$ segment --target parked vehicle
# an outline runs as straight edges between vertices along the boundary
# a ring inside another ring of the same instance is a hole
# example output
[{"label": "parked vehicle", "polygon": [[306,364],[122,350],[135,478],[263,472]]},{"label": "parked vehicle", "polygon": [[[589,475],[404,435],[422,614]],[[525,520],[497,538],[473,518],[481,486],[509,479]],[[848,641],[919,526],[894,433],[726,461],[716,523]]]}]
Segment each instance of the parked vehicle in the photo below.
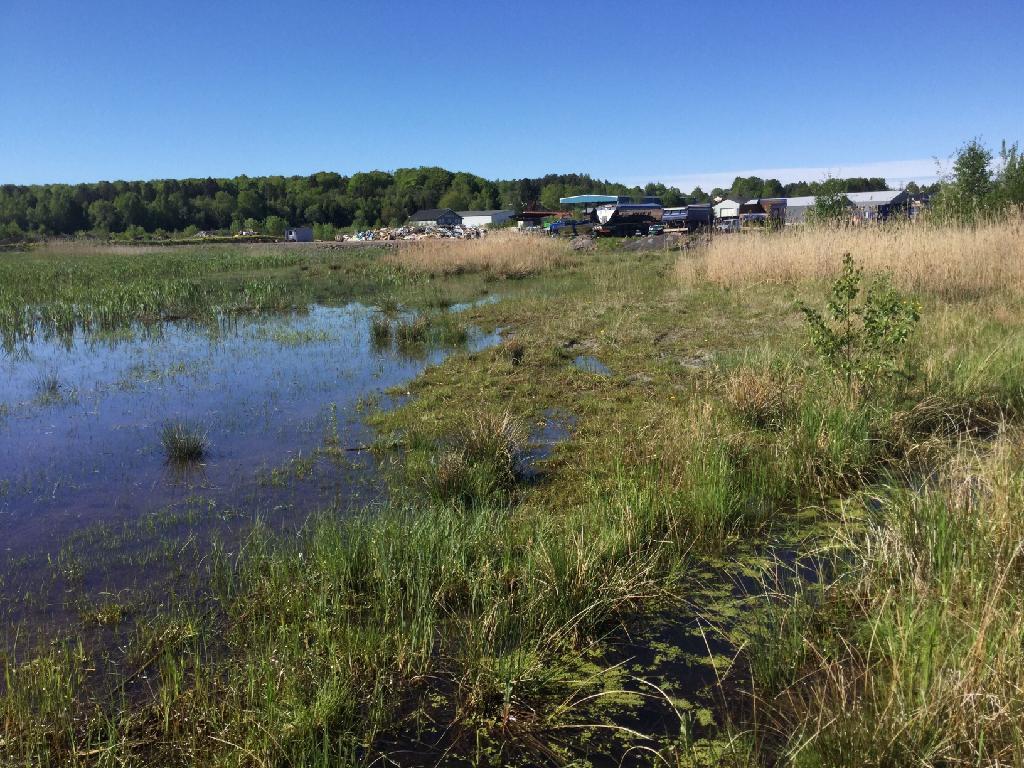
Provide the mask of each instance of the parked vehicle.
[{"label": "parked vehicle", "polygon": [[688,232],[697,231],[711,226],[713,221],[713,210],[710,204],[697,203],[682,207],[665,209],[662,221],[667,227],[684,230]]},{"label": "parked vehicle", "polygon": [[574,236],[591,232],[594,228],[594,224],[588,221],[569,219],[563,219],[554,222],[548,226],[548,233],[553,236],[568,235]]},{"label": "parked vehicle", "polygon": [[594,231],[600,235],[609,236],[628,236],[634,234],[644,235],[648,233],[651,225],[660,223],[665,212],[659,198],[647,197],[638,203],[627,197],[621,197],[618,202],[598,206],[595,211],[599,224]]}]

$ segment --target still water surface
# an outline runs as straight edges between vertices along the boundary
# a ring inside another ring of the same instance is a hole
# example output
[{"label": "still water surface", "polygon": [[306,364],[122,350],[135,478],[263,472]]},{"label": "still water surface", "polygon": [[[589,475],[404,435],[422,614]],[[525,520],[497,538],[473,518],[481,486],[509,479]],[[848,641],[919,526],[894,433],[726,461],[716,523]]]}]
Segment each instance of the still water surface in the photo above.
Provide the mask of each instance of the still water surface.
[{"label": "still water surface", "polygon": [[[121,520],[196,497],[227,503],[290,508],[302,515],[326,501],[343,506],[379,496],[372,456],[353,449],[349,461],[334,463],[300,488],[266,482],[271,471],[321,446],[329,433],[342,448],[358,448],[373,439],[363,421],[362,404],[380,396],[383,407],[391,403],[384,393],[411,380],[426,367],[441,362],[451,350],[434,348],[400,349],[394,345],[374,345],[369,328],[377,310],[356,303],[341,307],[311,306],[307,312],[281,316],[224,320],[214,330],[177,321],[115,341],[98,341],[78,332],[69,345],[38,338],[0,361],[0,456],[0,558],[56,541],[84,525]],[[160,441],[160,428],[170,420],[182,420],[205,429],[211,447],[201,466],[185,474],[167,465]],[[471,349],[493,344],[498,336],[473,332],[468,343]]]}]

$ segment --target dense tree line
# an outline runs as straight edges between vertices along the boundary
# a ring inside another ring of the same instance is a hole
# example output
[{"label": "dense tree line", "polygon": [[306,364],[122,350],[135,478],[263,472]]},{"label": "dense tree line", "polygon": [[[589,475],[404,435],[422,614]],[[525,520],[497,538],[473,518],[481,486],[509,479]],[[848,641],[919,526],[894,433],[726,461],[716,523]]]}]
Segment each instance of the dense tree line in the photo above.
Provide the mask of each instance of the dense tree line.
[{"label": "dense tree line", "polygon": [[[268,234],[280,234],[287,225],[318,224],[322,229],[372,226],[403,223],[417,210],[425,208],[480,209],[517,209],[536,203],[547,209],[559,209],[559,197],[588,193],[661,197],[667,207],[709,201],[716,195],[746,198],[814,194],[822,182],[801,182],[783,185],[777,180],[737,177],[730,189],[714,189],[709,194],[698,188],[687,194],[676,188],[654,183],[642,187],[630,187],[580,174],[550,174],[543,177],[493,181],[467,173],[458,173],[435,167],[418,167],[387,172],[373,171],[345,176],[328,171],[306,176],[277,176],[138,181],[105,181],[72,185],[0,185],[0,239],[16,239],[25,235],[61,235],[85,232],[100,236],[116,233],[132,234],[254,230]],[[884,179],[840,179],[846,192],[886,188]]]},{"label": "dense tree line", "polygon": [[[645,194],[643,190],[575,174],[549,175],[542,178],[492,181],[467,173],[456,173],[434,167],[400,169],[392,173],[374,171],[344,176],[329,171],[306,176],[247,177],[141,181],[109,181],[72,185],[0,185],[0,237],[15,237],[23,233],[50,235],[75,233],[166,232],[257,229],[274,235],[290,224],[322,224],[341,228],[403,223],[416,209],[446,207],[458,210],[507,208],[518,209],[536,200],[550,207],[558,207],[558,197],[578,193]],[[681,191],[650,184],[676,201],[684,199]]]}]

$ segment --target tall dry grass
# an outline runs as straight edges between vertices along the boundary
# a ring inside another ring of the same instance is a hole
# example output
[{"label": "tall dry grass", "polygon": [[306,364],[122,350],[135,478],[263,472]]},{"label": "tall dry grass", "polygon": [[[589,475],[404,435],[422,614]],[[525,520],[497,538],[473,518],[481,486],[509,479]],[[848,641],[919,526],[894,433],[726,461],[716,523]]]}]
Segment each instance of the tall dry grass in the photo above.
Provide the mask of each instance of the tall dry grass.
[{"label": "tall dry grass", "polygon": [[849,252],[868,273],[889,272],[897,284],[906,289],[934,293],[950,297],[971,297],[1002,290],[1017,292],[1024,290],[1024,216],[1016,215],[1001,222],[985,223],[973,228],[909,222],[891,222],[884,225],[840,228],[798,227],[775,233],[744,233],[715,238],[699,255],[683,255],[677,264],[676,275],[682,282],[690,282],[698,275],[718,284],[780,283],[833,278],[839,271],[842,255]]},{"label": "tall dry grass", "polygon": [[530,235],[514,231],[498,231],[480,239],[464,240],[425,240],[408,243],[388,254],[385,259],[411,271],[447,275],[475,272],[488,272],[503,278],[520,278],[572,263],[573,252],[567,240]]}]

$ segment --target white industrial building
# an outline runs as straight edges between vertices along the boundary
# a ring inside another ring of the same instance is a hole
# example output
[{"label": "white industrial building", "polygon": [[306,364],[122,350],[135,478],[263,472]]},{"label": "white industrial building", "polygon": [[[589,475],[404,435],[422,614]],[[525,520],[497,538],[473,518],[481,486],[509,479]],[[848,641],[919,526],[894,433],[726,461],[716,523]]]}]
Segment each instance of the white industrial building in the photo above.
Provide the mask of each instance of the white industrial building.
[{"label": "white industrial building", "polygon": [[715,219],[727,219],[738,218],[739,214],[739,209],[742,201],[735,200],[727,198],[720,201],[713,206],[714,216]]},{"label": "white industrial building", "polygon": [[502,224],[511,220],[516,212],[512,210],[487,210],[485,211],[459,211],[457,215],[461,216],[463,225],[469,227],[483,227]]}]

